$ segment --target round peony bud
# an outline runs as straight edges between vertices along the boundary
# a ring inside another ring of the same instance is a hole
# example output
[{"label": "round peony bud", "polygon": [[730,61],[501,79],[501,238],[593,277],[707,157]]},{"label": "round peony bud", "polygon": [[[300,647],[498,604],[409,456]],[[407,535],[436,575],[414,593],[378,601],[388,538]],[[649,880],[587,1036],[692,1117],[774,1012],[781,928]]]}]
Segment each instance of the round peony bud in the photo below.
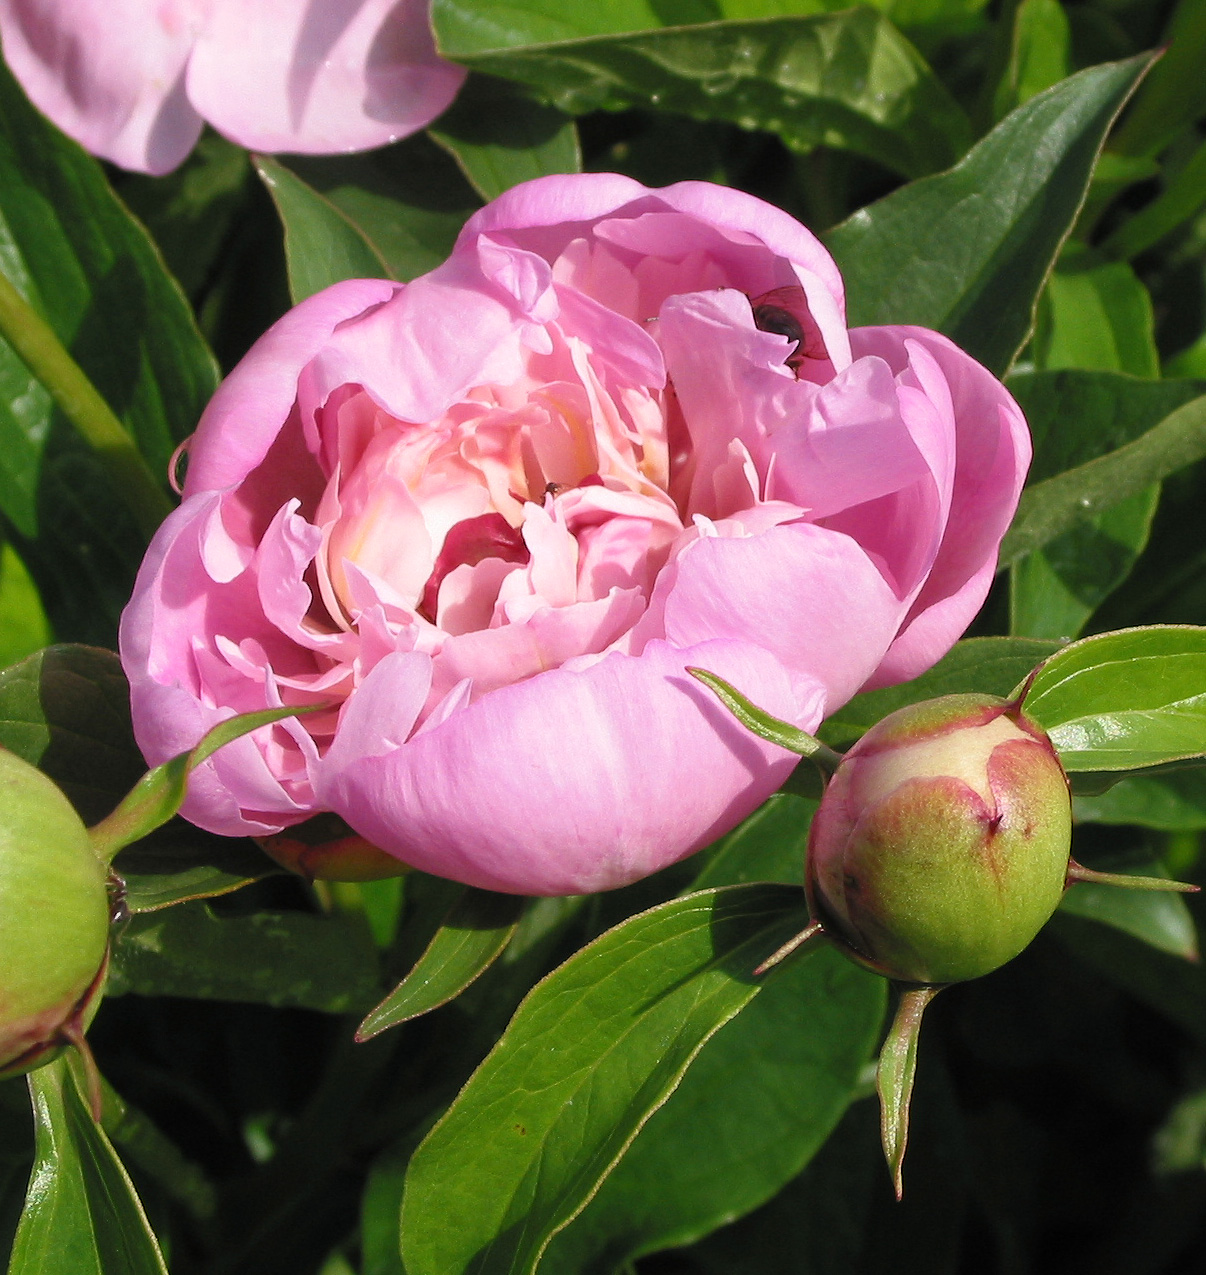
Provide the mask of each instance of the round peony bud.
[{"label": "round peony bud", "polygon": [[105,963],[109,925],[106,869],[95,853],[84,825],[61,790],[45,775],[12,753],[0,748],[0,951],[4,957],[0,982],[0,1076],[18,1074],[44,1062],[64,1041],[64,1032],[78,1022]]},{"label": "round peony bud", "polygon": [[1056,909],[1065,888],[1070,858],[1071,812],[1067,778],[1046,733],[1023,715],[1018,704],[985,694],[951,695],[902,709],[879,722],[845,755],[828,786],[810,832],[807,883],[810,906],[826,932],[858,962],[894,980],[944,985],[987,974],[1023,951]]}]

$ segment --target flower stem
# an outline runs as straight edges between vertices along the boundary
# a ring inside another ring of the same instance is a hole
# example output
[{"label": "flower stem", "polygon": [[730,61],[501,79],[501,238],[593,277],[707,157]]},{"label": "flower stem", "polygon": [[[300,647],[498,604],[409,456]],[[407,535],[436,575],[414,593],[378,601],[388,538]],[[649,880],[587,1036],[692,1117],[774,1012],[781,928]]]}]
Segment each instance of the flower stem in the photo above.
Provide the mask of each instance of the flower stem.
[{"label": "flower stem", "polygon": [[136,443],[45,320],[28,304],[4,273],[0,272],[0,333],[53,398],[57,406],[90,445],[113,477],[116,489],[134,515],[141,531],[149,539],[173,506],[137,449]]}]

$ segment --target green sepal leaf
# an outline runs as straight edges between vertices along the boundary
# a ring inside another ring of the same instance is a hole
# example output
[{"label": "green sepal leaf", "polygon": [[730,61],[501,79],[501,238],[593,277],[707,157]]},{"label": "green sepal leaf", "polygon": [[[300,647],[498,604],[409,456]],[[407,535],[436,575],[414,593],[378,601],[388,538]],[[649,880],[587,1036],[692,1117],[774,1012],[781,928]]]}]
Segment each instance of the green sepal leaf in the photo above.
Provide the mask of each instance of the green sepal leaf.
[{"label": "green sepal leaf", "polygon": [[302,912],[258,912],[243,916],[218,916],[203,900],[136,916],[115,931],[107,995],[176,996],[318,1010],[327,1013],[362,1013],[381,996],[376,956],[370,940],[353,921],[338,915],[322,917]]},{"label": "green sepal leaf", "polygon": [[999,564],[1002,569],[1051,541],[1182,468],[1206,456],[1206,396],[1201,396],[1177,409],[1141,437],[1105,455],[1028,487],[1022,494],[1014,520],[1002,543]]},{"label": "green sepal leaf", "polygon": [[536,102],[512,81],[474,74],[465,82],[452,105],[428,131],[431,137],[450,152],[474,189],[488,201],[518,183],[547,175],[580,172],[582,164],[576,126],[564,112]]},{"label": "green sepal leaf", "polygon": [[721,701],[745,727],[767,741],[833,769],[840,761],[840,757],[812,735],[783,721],[760,709],[734,687],[716,675],[702,668],[688,667],[686,671],[711,689]]},{"label": "green sepal leaf", "polygon": [[940,989],[932,986],[902,988],[895,1017],[882,1047],[877,1072],[877,1085],[881,1107],[881,1138],[897,1199],[903,1196],[902,1168],[908,1139],[909,1110],[914,1085],[921,1020],[925,1009]]},{"label": "green sepal leaf", "polygon": [[499,1043],[413,1156],[402,1206],[402,1253],[409,1275],[442,1275],[471,1268],[481,1274],[532,1272],[551,1237],[580,1211],[647,1120],[669,1096],[704,1043],[768,984],[749,971],[808,920],[798,888],[751,884],[699,892],[640,913],[600,937],[540,982],[522,1003]]},{"label": "green sepal leaf", "polygon": [[572,115],[649,106],[703,120],[716,120],[776,133],[789,148],[805,152],[820,143],[857,152],[909,178],[933,172],[957,160],[972,137],[967,117],[910,42],[881,14],[865,6],[834,13],[705,23],[566,39],[548,37],[494,22],[476,6],[471,19],[461,22],[453,4],[437,4],[433,14],[442,52],[478,71],[519,81],[560,110]]},{"label": "green sepal leaf", "polygon": [[[1200,958],[1195,923],[1185,900],[1180,893],[1129,888],[1121,881],[1116,884],[1101,881],[1083,880],[1070,885],[1061,902],[1060,911],[1104,924],[1125,932],[1160,950],[1193,962]],[[1158,878],[1162,875],[1161,865],[1155,860],[1128,865],[1124,876],[1139,875]]]},{"label": "green sepal leaf", "polygon": [[28,1075],[36,1129],[36,1159],[8,1270],[10,1275],[167,1275],[167,1267],[131,1181],[103,1130],[94,1123],[64,1057],[59,1058]]},{"label": "green sepal leaf", "polygon": [[1041,666],[1025,694],[1023,706],[1026,713],[1049,733],[1066,771],[1131,771],[1206,754],[1206,629],[1189,626],[1149,626],[1091,636],[1062,649]]},{"label": "green sepal leaf", "polygon": [[1040,94],[1012,112],[948,172],[924,178],[859,211],[825,237],[844,275],[850,325],[914,323],[941,331],[999,376],[1005,372],[1030,334],[1038,296],[1083,203],[1097,155],[1114,119],[1153,59],[1147,55],[1084,70]]},{"label": "green sepal leaf", "polygon": [[365,1041],[387,1029],[439,1007],[456,997],[500,956],[514,934],[526,901],[522,896],[507,895],[466,887],[409,973],[388,996],[367,1015],[356,1032],[356,1040]]},{"label": "green sepal leaf", "polygon": [[294,707],[261,710],[232,717],[212,728],[194,748],[147,772],[113,812],[89,830],[97,854],[108,863],[121,848],[149,834],[168,820],[178,811],[186,796],[188,774],[220,747],[252,731],[292,716],[316,711],[323,706],[315,705],[302,708]]},{"label": "green sepal leaf", "polygon": [[387,261],[368,236],[348,215],[277,160],[257,154],[251,161],[276,206],[285,230],[285,250],[291,298],[295,304],[337,282],[357,278],[392,278]]}]

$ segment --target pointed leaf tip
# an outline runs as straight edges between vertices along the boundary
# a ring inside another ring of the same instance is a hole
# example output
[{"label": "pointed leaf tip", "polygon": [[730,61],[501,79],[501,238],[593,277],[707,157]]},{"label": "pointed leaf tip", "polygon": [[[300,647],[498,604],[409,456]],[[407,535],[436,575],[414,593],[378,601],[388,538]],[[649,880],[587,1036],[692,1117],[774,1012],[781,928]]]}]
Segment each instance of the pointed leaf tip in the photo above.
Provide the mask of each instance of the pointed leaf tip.
[{"label": "pointed leaf tip", "polygon": [[903,988],[895,1016],[881,1050],[877,1072],[877,1085],[881,1106],[881,1135],[884,1153],[892,1178],[897,1200],[903,1197],[902,1167],[908,1138],[909,1111],[916,1069],[919,1032],[923,1013],[940,988],[929,985]]},{"label": "pointed leaf tip", "polygon": [[745,727],[762,738],[801,756],[809,758],[832,772],[841,761],[841,756],[810,734],[760,709],[728,682],[707,670],[689,666],[686,671],[709,688]]}]

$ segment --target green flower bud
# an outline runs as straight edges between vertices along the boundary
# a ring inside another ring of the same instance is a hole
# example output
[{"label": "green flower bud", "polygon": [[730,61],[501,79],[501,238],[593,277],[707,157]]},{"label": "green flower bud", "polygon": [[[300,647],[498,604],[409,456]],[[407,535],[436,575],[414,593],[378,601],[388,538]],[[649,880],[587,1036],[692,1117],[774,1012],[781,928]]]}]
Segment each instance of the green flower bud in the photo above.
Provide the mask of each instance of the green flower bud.
[{"label": "green flower bud", "polygon": [[0,1076],[19,1074],[49,1060],[70,1033],[78,1032],[86,1007],[102,980],[108,945],[109,915],[106,867],[99,861],[82,821],[60,789],[45,775],[9,751],[0,751]]},{"label": "green flower bud", "polygon": [[1072,827],[1067,777],[1046,734],[1022,714],[1018,704],[983,694],[952,695],[908,707],[880,721],[845,755],[829,783],[810,832],[807,885],[810,907],[826,933],[860,963],[897,981],[940,985],[990,973],[1022,951],[1054,912],[1066,887]]}]

